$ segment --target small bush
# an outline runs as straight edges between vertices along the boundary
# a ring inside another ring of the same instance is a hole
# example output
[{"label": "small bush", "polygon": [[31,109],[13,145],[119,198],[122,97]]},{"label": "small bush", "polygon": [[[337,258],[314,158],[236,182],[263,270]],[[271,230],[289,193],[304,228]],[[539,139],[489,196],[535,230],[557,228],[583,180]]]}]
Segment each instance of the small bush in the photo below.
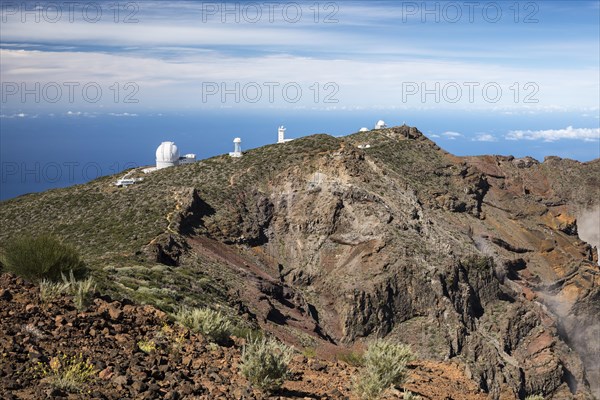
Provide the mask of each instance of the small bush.
[{"label": "small bush", "polygon": [[81,281],[77,280],[71,271],[68,278],[63,274],[61,275],[62,281],[60,282],[54,282],[44,279],[40,283],[40,298],[42,302],[47,302],[63,295],[69,295],[73,296],[73,301],[77,309],[81,311],[88,306],[92,295],[96,288],[95,282],[91,276],[86,279]]},{"label": "small bush", "polygon": [[364,355],[365,365],[356,383],[355,389],[360,397],[364,399],[370,400],[379,398],[384,391],[394,385],[399,386],[403,384],[407,378],[406,365],[415,358],[412,352],[408,346],[400,344],[394,344],[383,340],[379,340],[372,343]]},{"label": "small bush", "polygon": [[531,395],[526,397],[525,400],[544,400],[544,398],[543,396],[538,394],[539,395]]},{"label": "small bush", "polygon": [[420,400],[422,399],[421,396],[416,395],[409,391],[406,391],[403,395],[403,399],[406,400]]},{"label": "small bush", "polygon": [[42,279],[39,284],[40,292],[40,300],[44,303],[48,302],[70,292],[70,284],[67,282],[53,282],[46,279]]},{"label": "small bush", "polygon": [[4,264],[6,270],[29,280],[36,282],[45,279],[56,282],[61,280],[61,274],[72,271],[76,278],[80,278],[85,276],[87,271],[85,266],[74,247],[64,244],[55,237],[47,235],[35,237],[23,237],[16,239],[5,247],[2,256],[2,264]]},{"label": "small bush", "polygon": [[137,342],[137,345],[139,349],[145,353],[150,353],[156,350],[156,343],[151,340],[149,341],[143,340]]},{"label": "small bush", "polygon": [[242,373],[253,386],[268,393],[278,390],[289,375],[288,369],[288,365],[291,360],[293,350],[284,344],[273,339],[268,339],[264,338],[248,342],[243,348],[242,352],[240,369]]},{"label": "small bush", "polygon": [[80,311],[84,309],[89,306],[92,295],[96,291],[96,286],[94,281],[92,277],[88,277],[87,279],[80,281],[76,280],[71,272],[70,279],[70,285],[71,293],[73,296],[73,300],[76,308]]},{"label": "small bush", "polygon": [[167,347],[167,351],[176,353],[180,352],[185,342],[186,342],[185,333],[183,330],[176,330],[172,327],[164,323],[160,330],[156,333],[156,337],[160,340],[165,340]]},{"label": "small bush", "polygon": [[177,322],[195,332],[200,332],[211,341],[218,343],[224,343],[229,339],[232,329],[232,325],[228,318],[218,311],[215,311],[208,308],[195,308],[191,309],[183,307],[174,316]]},{"label": "small bush", "polygon": [[49,365],[39,364],[38,368],[44,381],[49,383],[56,388],[70,392],[81,392],[86,384],[90,382],[94,379],[97,372],[93,365],[89,360],[85,360],[81,353],[77,356],[69,356],[62,354],[61,356],[55,357],[50,360]]},{"label": "small bush", "polygon": [[313,347],[308,347],[304,349],[302,353],[306,358],[315,358],[316,356],[316,349]]},{"label": "small bush", "polygon": [[231,335],[236,337],[245,339],[249,341],[255,340],[263,338],[263,334],[261,330],[251,328],[246,326],[240,325],[235,325],[231,331]]},{"label": "small bush", "polygon": [[364,366],[365,362],[364,355],[361,353],[354,351],[348,352],[342,352],[336,355],[336,357],[338,360],[355,367],[360,367]]}]

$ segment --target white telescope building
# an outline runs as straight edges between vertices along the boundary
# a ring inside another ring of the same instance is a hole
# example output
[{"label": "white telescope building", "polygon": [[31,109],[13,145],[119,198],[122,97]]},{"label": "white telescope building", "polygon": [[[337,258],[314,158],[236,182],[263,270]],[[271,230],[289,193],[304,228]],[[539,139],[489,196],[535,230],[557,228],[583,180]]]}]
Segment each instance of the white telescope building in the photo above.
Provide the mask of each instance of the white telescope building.
[{"label": "white telescope building", "polygon": [[164,142],[156,149],[156,170],[161,169],[179,165],[179,160],[180,158],[178,149],[174,142]]},{"label": "white telescope building", "polygon": [[375,129],[378,130],[387,128],[387,127],[386,123],[382,120],[379,120],[375,126]]},{"label": "white telescope building", "polygon": [[288,142],[294,140],[292,139],[285,139],[285,135],[286,129],[284,126],[280,126],[278,129],[278,142],[279,144]]},{"label": "white telescope building", "polygon": [[233,142],[234,144],[234,152],[231,152],[229,153],[230,157],[237,158],[242,157],[241,142],[241,138],[235,138]]}]

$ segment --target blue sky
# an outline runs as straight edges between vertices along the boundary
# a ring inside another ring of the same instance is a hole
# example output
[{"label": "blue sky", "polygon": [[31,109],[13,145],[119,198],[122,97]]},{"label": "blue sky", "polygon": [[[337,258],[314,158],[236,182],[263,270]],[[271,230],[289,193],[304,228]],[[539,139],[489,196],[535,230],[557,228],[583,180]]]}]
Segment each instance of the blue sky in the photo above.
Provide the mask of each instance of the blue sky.
[{"label": "blue sky", "polygon": [[[1,160],[19,161],[21,148],[36,154],[45,150],[19,140],[40,133],[40,123],[53,133],[54,144],[67,139],[61,132],[77,130],[83,135],[106,126],[106,143],[116,131],[133,143],[145,142],[141,148],[155,146],[161,132],[145,134],[155,126],[178,127],[163,133],[163,139],[185,140],[185,131],[194,130],[196,152],[208,156],[230,147],[230,136],[243,135],[246,145],[267,144],[273,134],[264,123],[285,124],[297,135],[324,132],[346,135],[383,117],[390,125],[405,123],[416,125],[444,148],[459,154],[501,153],[530,154],[540,158],[551,153],[586,161],[600,156],[599,142],[600,44],[600,1],[454,1],[424,2],[398,1],[222,2],[164,1],[122,2],[33,2],[5,1],[1,2],[0,77],[2,84],[0,122]],[[84,139],[77,149],[94,158]],[[65,159],[57,144],[56,161]],[[141,153],[131,157],[145,161]],[[102,146],[101,134],[95,147]]]}]

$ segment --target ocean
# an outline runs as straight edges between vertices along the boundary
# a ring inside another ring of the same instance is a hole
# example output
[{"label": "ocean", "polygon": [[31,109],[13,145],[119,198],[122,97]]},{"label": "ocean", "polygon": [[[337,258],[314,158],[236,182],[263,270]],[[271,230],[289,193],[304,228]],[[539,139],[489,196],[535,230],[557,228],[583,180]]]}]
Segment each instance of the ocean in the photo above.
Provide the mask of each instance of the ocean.
[{"label": "ocean", "polygon": [[[113,174],[135,166],[153,165],[155,149],[163,141],[175,141],[181,154],[195,153],[200,160],[234,150],[232,142],[235,137],[242,137],[242,149],[245,150],[276,142],[278,125],[286,125],[286,137],[293,138],[319,133],[341,136],[356,132],[362,127],[372,128],[378,119],[384,119],[389,126],[406,124],[417,127],[444,149],[458,155],[501,154],[519,157],[528,155],[542,161],[545,156],[552,155],[586,161],[600,157],[600,145],[599,141],[561,140],[550,142],[535,140],[508,140],[504,137],[512,130],[530,130],[561,129],[571,126],[578,128],[598,128],[598,111],[587,114],[567,112],[548,112],[540,111],[512,113],[504,111],[408,110],[355,110],[333,109],[328,110],[290,109],[254,110],[215,109],[206,111],[164,112],[98,114],[45,112],[39,114],[3,116],[0,120],[0,161],[1,167],[0,200],[6,200],[23,194],[84,183],[101,176]],[[478,141],[484,133],[490,141]]]}]

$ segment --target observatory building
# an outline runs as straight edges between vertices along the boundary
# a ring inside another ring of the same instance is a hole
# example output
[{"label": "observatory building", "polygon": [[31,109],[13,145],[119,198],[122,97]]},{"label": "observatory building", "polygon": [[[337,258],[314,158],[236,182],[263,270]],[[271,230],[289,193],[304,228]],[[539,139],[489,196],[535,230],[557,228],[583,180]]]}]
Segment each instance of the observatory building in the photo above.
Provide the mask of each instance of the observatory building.
[{"label": "observatory building", "polygon": [[231,152],[229,153],[230,157],[237,158],[242,157],[241,144],[241,138],[235,138],[233,142],[234,144],[234,152]]},{"label": "observatory building", "polygon": [[170,167],[187,164],[191,164],[196,162],[196,154],[187,154],[183,156],[180,156],[178,148],[174,142],[167,141],[160,144],[156,151],[156,167],[151,167],[143,169],[142,171],[147,174],[158,170]]},{"label": "observatory building", "polygon": [[379,120],[376,124],[374,129],[379,130],[387,128],[387,127],[386,123],[382,120]]},{"label": "observatory building", "polygon": [[284,143],[294,140],[292,139],[285,139],[285,135],[286,129],[284,126],[280,126],[278,130],[278,142],[276,143]]},{"label": "observatory building", "polygon": [[157,170],[174,166],[179,165],[180,156],[179,151],[177,147],[174,142],[164,142],[156,149],[156,168]]},{"label": "observatory building", "polygon": [[179,158],[179,165],[190,164],[195,163],[196,161],[196,154],[187,154]]},{"label": "observatory building", "polygon": [[361,132],[368,132],[369,130],[368,128],[364,127],[363,127],[358,131]]}]

